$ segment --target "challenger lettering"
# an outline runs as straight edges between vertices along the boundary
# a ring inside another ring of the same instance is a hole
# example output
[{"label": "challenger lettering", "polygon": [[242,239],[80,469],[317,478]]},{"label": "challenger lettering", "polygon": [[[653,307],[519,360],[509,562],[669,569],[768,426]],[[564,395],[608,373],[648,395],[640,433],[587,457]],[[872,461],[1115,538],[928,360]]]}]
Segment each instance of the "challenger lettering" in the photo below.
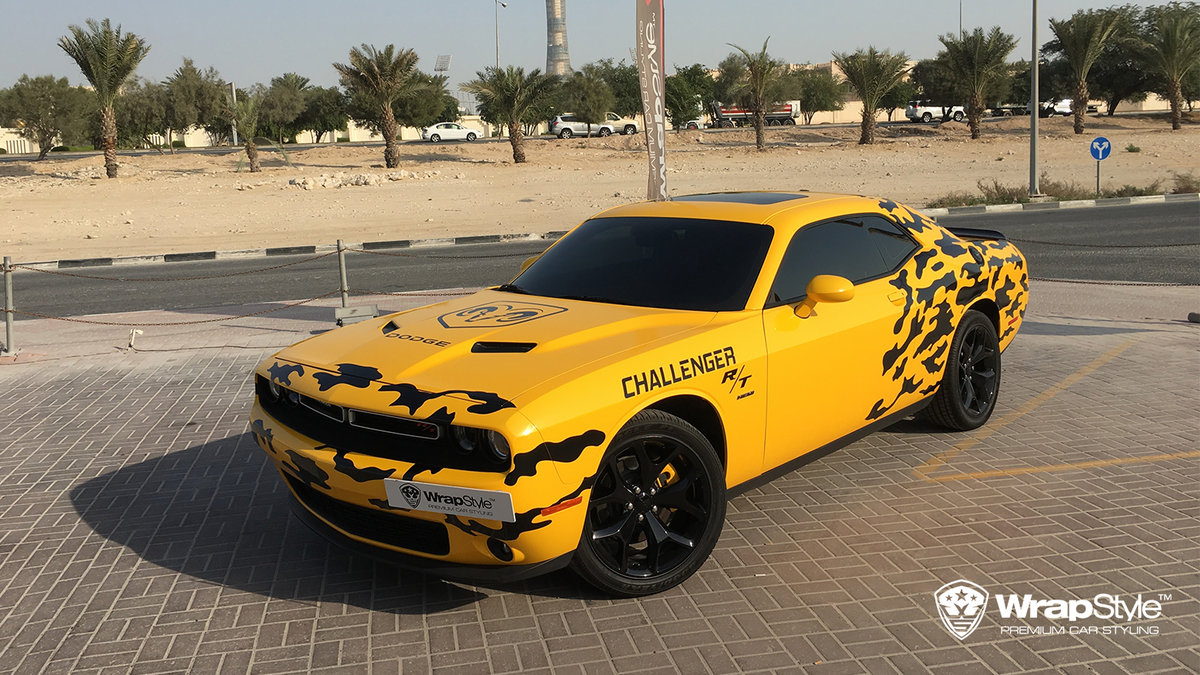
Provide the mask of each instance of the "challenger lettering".
[{"label": "challenger lettering", "polygon": [[733,346],[723,348],[688,358],[623,378],[621,382],[625,398],[629,398],[684,381],[703,374],[725,369],[737,363]]}]

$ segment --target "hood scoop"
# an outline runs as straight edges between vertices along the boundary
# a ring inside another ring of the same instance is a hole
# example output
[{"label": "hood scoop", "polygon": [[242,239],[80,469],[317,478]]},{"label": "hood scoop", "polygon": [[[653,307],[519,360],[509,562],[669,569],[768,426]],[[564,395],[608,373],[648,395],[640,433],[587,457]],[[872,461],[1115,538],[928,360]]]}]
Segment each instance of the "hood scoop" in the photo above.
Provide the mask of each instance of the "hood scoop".
[{"label": "hood scoop", "polygon": [[471,348],[471,353],[527,353],[536,347],[538,343],[522,342],[490,341],[477,341]]}]

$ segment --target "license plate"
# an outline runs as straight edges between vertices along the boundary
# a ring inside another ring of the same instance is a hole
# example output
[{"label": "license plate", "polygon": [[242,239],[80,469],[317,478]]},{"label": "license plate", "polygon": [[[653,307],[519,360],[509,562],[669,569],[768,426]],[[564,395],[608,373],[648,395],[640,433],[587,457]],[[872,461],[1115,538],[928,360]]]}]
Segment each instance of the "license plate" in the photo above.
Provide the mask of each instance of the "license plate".
[{"label": "license plate", "polygon": [[413,510],[471,517],[508,522],[516,522],[510,493],[499,491],[481,490],[386,478],[385,489],[389,506]]}]

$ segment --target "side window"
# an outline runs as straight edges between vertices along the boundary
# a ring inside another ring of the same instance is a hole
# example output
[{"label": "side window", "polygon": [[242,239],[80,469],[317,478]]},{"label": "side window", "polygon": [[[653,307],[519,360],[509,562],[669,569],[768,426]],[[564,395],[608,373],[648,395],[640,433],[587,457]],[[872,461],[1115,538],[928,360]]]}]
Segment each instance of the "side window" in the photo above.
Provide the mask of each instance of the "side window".
[{"label": "side window", "polygon": [[860,220],[868,231],[871,238],[879,252],[883,262],[885,272],[895,269],[911,255],[917,247],[913,240],[896,225],[883,217],[875,216],[863,216]]},{"label": "side window", "polygon": [[815,275],[828,274],[842,276],[857,284],[887,274],[898,266],[916,249],[916,245],[903,231],[886,219],[876,216],[861,216],[804,227],[795,234],[783,258],[772,289],[771,303],[788,303],[796,301],[805,296],[808,283]]},{"label": "side window", "polygon": [[771,301],[786,303],[796,301],[805,295],[808,283],[815,275],[828,274],[842,276],[855,282],[879,273],[881,263],[874,245],[870,240],[868,232],[860,224],[847,220],[822,223],[805,227],[795,234],[782,260],[772,291]]}]

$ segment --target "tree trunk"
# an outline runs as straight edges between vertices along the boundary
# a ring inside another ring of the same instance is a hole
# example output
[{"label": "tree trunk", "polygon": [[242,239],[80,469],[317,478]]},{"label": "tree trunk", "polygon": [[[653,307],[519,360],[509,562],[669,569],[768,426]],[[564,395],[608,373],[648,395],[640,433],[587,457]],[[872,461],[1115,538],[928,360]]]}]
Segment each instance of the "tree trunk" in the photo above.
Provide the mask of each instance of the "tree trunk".
[{"label": "tree trunk", "polygon": [[873,144],[874,136],[875,122],[874,111],[868,111],[865,106],[862,113],[861,132],[859,144]]},{"label": "tree trunk", "polygon": [[1172,130],[1181,130],[1182,108],[1182,98],[1181,83],[1177,80],[1173,80],[1168,83],[1168,96],[1170,104]]},{"label": "tree trunk", "polygon": [[385,151],[384,155],[386,168],[392,169],[398,167],[400,154],[396,139],[398,131],[398,126],[391,108],[390,103],[383,109],[383,117],[381,125],[381,131],[384,137],[385,143]]},{"label": "tree trunk", "polygon": [[1088,99],[1088,89],[1086,79],[1080,79],[1077,83],[1076,91],[1073,103],[1074,127],[1074,133],[1080,135],[1084,133],[1084,117],[1086,112]]},{"label": "tree trunk", "polygon": [[514,163],[526,163],[526,158],[523,146],[523,136],[519,119],[513,118],[509,120],[508,127],[509,137]]},{"label": "tree trunk", "polygon": [[260,172],[261,168],[258,151],[251,137],[247,137],[244,142],[244,146],[249,165],[249,170],[251,173]]},{"label": "tree trunk", "polygon": [[765,122],[765,111],[760,108],[753,113],[753,122],[755,130],[756,147],[758,151],[765,151],[765,134],[764,130]]},{"label": "tree trunk", "polygon": [[973,91],[969,100],[967,114],[967,119],[971,134],[971,139],[978,139],[981,135],[981,121],[983,104],[982,95],[980,91]]},{"label": "tree trunk", "polygon": [[175,155],[175,148],[173,142],[173,129],[169,128],[166,131],[166,142],[170,150],[170,154]]},{"label": "tree trunk", "polygon": [[101,126],[102,144],[104,152],[106,173],[108,178],[116,178],[118,174],[118,165],[116,159],[116,139],[117,135],[115,113],[112,105],[105,105],[101,111]]}]

